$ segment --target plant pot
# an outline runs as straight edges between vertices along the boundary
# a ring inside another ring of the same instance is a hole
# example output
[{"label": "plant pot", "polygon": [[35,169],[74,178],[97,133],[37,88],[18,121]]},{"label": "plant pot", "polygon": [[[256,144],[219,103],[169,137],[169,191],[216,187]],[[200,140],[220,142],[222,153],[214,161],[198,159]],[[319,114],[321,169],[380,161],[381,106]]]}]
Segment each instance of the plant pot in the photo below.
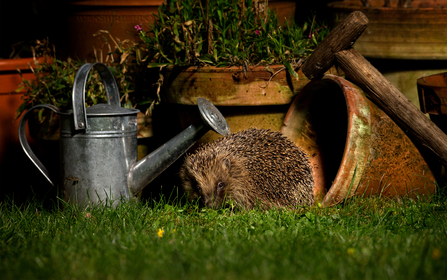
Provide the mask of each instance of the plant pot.
[{"label": "plant pot", "polygon": [[[65,42],[65,47],[60,50],[63,56],[77,57],[89,61],[95,59],[94,48],[98,49],[98,56],[100,49],[103,53],[103,59],[110,50],[105,45],[105,40],[100,36],[92,36],[100,30],[108,30],[113,37],[117,37],[122,41],[127,39],[135,41],[139,40],[138,35],[134,27],[142,23],[144,28],[149,28],[149,24],[154,22],[154,14],[158,14],[158,6],[165,2],[164,0],[91,0],[92,1],[85,0],[81,1],[73,1],[68,4],[69,14],[66,18],[66,31],[63,33],[67,35]],[[113,48],[114,44],[110,42]]]},{"label": "plant pot", "polygon": [[[287,21],[289,22],[293,22],[295,18],[296,2],[294,1],[284,1],[272,0],[268,0],[267,3],[269,9],[274,10],[277,15],[281,26],[282,25]],[[266,2],[264,1],[258,1],[259,6]]]},{"label": "plant pot", "polygon": [[[22,78],[17,70],[20,69],[24,78],[32,81],[35,77],[28,65],[35,66],[33,58],[23,58],[21,59],[0,59],[0,169],[2,174],[7,174],[13,178],[20,178],[24,172],[16,166],[22,166],[23,159],[17,132],[18,130],[19,120],[15,120],[16,110],[21,106],[24,90],[16,91],[22,82]],[[42,62],[44,58],[39,58],[38,61]]]},{"label": "plant pot", "polygon": [[[309,81],[302,72],[298,70],[299,79],[292,78],[285,69],[269,80],[272,75],[264,66],[251,67],[245,78],[239,67],[220,68],[208,66],[203,68],[193,67],[174,67],[170,66],[163,70],[164,79],[162,101],[169,104],[176,104],[177,106],[174,110],[178,112],[182,128],[186,128],[190,124],[200,119],[196,106],[183,106],[187,105],[196,105],[198,97],[204,97],[217,106],[228,122],[232,133],[252,127],[267,128],[278,131],[281,127],[286,112],[294,97]],[[218,136],[215,132],[209,132],[200,139],[199,143],[214,141]],[[339,75],[345,75],[334,67],[327,72]],[[277,65],[269,67],[275,72],[283,67]]]},{"label": "plant pot", "polygon": [[284,124],[281,130],[286,136],[306,151],[310,158],[315,181],[315,196],[323,205],[327,206],[342,202],[346,197],[378,195],[386,197],[407,196],[413,197],[434,194],[436,190],[435,175],[439,174],[440,167],[424,154],[422,154],[409,138],[385,113],[369,100],[365,96],[361,89],[342,78],[327,74],[323,79],[311,82],[299,93],[293,102],[284,120]]},{"label": "plant pot", "polygon": [[447,72],[432,75],[423,77],[417,79],[417,87],[419,96],[421,111],[425,113],[429,114],[431,120],[445,133],[447,133]]},{"label": "plant pot", "polygon": [[328,4],[329,8],[333,11],[333,16],[341,20],[352,12],[358,10],[364,13],[369,18],[369,23],[367,28],[354,44],[354,48],[365,57],[376,58],[399,59],[447,59],[447,0],[416,0],[412,1],[411,6],[406,8],[397,8],[398,0],[391,0],[391,7],[384,7],[384,0],[369,0],[370,7],[364,7],[360,1],[345,1],[335,2]]}]

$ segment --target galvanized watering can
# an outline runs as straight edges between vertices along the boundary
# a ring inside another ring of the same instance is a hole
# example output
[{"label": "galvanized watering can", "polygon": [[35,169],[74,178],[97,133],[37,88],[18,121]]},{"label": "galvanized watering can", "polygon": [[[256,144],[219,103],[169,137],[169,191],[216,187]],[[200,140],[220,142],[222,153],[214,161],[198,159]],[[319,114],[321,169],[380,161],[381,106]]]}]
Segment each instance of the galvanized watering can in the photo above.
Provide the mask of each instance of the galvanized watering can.
[{"label": "galvanized watering can", "polygon": [[[119,201],[131,199],[156,177],[184,153],[202,136],[211,128],[222,135],[226,135],[230,133],[227,122],[220,112],[207,99],[199,98],[198,105],[203,122],[191,125],[175,137],[141,160],[137,162],[137,109],[127,109],[120,106],[120,99],[116,81],[107,66],[101,63],[83,65],[76,74],[73,89],[73,110],[62,112],[54,106],[46,104],[35,106],[26,112],[20,121],[19,130],[19,138],[23,149],[28,156],[50,183],[54,185],[47,170],[32,151],[26,139],[25,129],[28,113],[38,108],[47,108],[61,115],[60,147],[61,155],[61,185],[65,201],[83,206],[100,203],[116,205]],[[92,68],[96,69],[101,77],[107,93],[108,104],[99,104],[85,109],[85,88],[88,74]]]}]

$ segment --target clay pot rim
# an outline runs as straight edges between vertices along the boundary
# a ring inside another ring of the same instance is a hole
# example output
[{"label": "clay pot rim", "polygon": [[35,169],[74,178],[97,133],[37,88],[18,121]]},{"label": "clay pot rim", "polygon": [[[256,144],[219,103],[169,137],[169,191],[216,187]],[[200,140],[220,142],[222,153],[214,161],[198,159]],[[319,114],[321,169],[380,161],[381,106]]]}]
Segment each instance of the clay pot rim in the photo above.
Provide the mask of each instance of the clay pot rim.
[{"label": "clay pot rim", "polygon": [[[438,88],[446,88],[447,86],[447,72],[441,72],[443,73],[439,73],[427,76],[424,76],[417,79],[417,84],[423,86],[427,86],[433,88],[437,87]],[[442,77],[443,77],[442,81],[444,81],[444,84],[438,83],[440,82]]]},{"label": "clay pot rim", "polygon": [[[343,78],[333,75],[327,74],[320,80],[313,81],[303,88],[302,93],[308,90],[312,91],[313,84],[327,82],[336,84],[340,89],[346,103],[347,117],[347,132],[343,155],[341,159],[340,165],[333,182],[327,191],[324,185],[315,185],[314,193],[316,197],[324,196],[321,204],[325,206],[330,206],[339,203],[345,199],[351,183],[353,181],[353,186],[357,186],[361,179],[361,175],[366,167],[368,155],[357,152],[362,149],[362,147],[371,145],[371,116],[368,102],[366,98],[362,93],[363,91],[353,84]],[[284,119],[283,125],[281,129],[282,133],[289,134],[288,130],[292,130],[297,127],[290,124],[293,122],[293,115],[296,108],[294,103],[301,102],[298,95],[294,100]],[[313,168],[314,178],[323,175],[319,171]],[[366,129],[356,129],[361,122],[366,123]],[[324,183],[325,179],[321,180],[316,179],[316,181]],[[350,193],[355,193],[355,188],[353,188]],[[359,94],[351,94],[350,92],[356,92]],[[290,139],[295,143],[297,139]],[[354,173],[356,175],[353,179]]]},{"label": "clay pot rim", "polygon": [[[337,84],[340,88],[344,96],[347,107],[348,126],[346,138],[345,147],[339,169],[331,186],[323,200],[322,205],[329,206],[340,202],[340,196],[343,200],[348,196],[355,193],[356,189],[354,188],[350,190],[350,193],[343,193],[344,190],[349,191],[349,185],[358,186],[360,182],[363,173],[366,168],[368,157],[368,153],[363,154],[358,152],[361,149],[359,140],[361,139],[364,146],[368,147],[368,152],[371,145],[371,115],[368,101],[362,90],[348,81],[339,77],[331,75],[327,75],[322,79],[329,79]],[[367,124],[366,128],[363,132],[359,127],[359,120]]]},{"label": "clay pot rim", "polygon": [[7,59],[0,59],[0,71],[16,71],[17,69],[24,70],[29,70],[29,64],[33,65],[31,66],[36,66],[35,59],[39,63],[47,62],[46,61],[46,57],[41,57],[34,59],[36,58],[29,57],[31,58],[27,58]]},{"label": "clay pot rim", "polygon": [[[296,71],[300,78],[298,79],[290,78],[286,68],[272,78],[272,72],[266,70],[264,66],[259,66],[251,68],[246,77],[243,77],[243,73],[240,67],[235,67],[223,68],[214,66],[198,67],[197,66],[181,67],[167,66],[162,74],[166,75],[164,81],[165,85],[163,93],[163,102],[176,104],[191,105],[197,104],[197,97],[205,97],[217,106],[253,106],[276,105],[283,105],[290,104],[297,92],[303,88],[309,81],[300,68]],[[326,72],[344,76],[343,72],[333,66]],[[282,64],[269,66],[273,71],[277,71],[283,68]],[[207,84],[211,84],[213,79],[219,81],[208,90]],[[200,86],[203,90],[197,90]],[[204,75],[199,79],[196,77]],[[217,84],[221,89],[216,88]]]}]

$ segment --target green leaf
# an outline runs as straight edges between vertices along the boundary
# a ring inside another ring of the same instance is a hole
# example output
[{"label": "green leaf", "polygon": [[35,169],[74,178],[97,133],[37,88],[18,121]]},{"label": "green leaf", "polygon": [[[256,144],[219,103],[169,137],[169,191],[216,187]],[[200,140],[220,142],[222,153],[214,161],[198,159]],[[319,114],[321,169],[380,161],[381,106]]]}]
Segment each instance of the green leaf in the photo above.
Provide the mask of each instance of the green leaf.
[{"label": "green leaf", "polygon": [[149,63],[148,66],[148,68],[158,67],[162,67],[170,65],[172,65],[172,63]]},{"label": "green leaf", "polygon": [[125,108],[132,109],[133,107],[133,106],[130,100],[126,100],[128,101],[122,106]]},{"label": "green leaf", "polygon": [[24,86],[20,86],[22,87],[19,87],[14,91],[18,93],[20,92],[26,87]]},{"label": "green leaf", "polygon": [[217,10],[219,21],[222,25],[222,19],[223,15],[222,14],[222,10],[218,9],[220,10]]},{"label": "green leaf", "polygon": [[213,56],[214,55],[209,54],[205,54],[199,57],[199,59],[200,61],[213,65],[217,63],[217,62]]},{"label": "green leaf", "polygon": [[136,103],[139,105],[143,105],[150,104],[154,101],[151,99],[147,100],[146,100]]},{"label": "green leaf", "polygon": [[305,53],[306,51],[306,49],[299,49],[294,51],[293,50],[292,55],[301,55]]},{"label": "green leaf", "polygon": [[297,73],[295,72],[290,63],[283,58],[283,63],[287,70],[293,77],[298,78],[299,78]]},{"label": "green leaf", "polygon": [[16,118],[20,117],[20,116],[25,109],[28,103],[29,102],[23,102],[20,106],[16,111]]},{"label": "green leaf", "polygon": [[43,108],[39,110],[38,115],[38,120],[41,121],[42,121],[42,118],[44,109]]}]

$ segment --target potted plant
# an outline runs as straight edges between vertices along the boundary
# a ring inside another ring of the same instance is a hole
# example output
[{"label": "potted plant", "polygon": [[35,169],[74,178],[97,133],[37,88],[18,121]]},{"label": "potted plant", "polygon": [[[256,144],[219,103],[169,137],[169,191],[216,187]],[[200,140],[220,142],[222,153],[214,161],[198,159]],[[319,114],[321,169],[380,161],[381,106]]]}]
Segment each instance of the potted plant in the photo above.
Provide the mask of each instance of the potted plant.
[{"label": "potted plant", "polygon": [[[148,67],[159,67],[163,76],[162,102],[180,105],[195,105],[198,97],[205,97],[218,106],[225,106],[219,108],[227,119],[233,132],[251,126],[266,127],[276,130],[281,128],[282,120],[293,98],[305,84],[309,82],[299,69],[304,60],[329,31],[328,27],[318,23],[314,18],[302,27],[292,22],[280,26],[276,13],[269,9],[266,13],[259,11],[253,0],[209,0],[205,2],[197,0],[171,0],[168,4],[159,6],[159,13],[154,23],[146,30],[145,26],[136,26],[147,52],[144,60]],[[193,121],[183,114],[185,110],[181,109],[182,120],[187,124]],[[247,112],[249,117],[244,117]]]}]

